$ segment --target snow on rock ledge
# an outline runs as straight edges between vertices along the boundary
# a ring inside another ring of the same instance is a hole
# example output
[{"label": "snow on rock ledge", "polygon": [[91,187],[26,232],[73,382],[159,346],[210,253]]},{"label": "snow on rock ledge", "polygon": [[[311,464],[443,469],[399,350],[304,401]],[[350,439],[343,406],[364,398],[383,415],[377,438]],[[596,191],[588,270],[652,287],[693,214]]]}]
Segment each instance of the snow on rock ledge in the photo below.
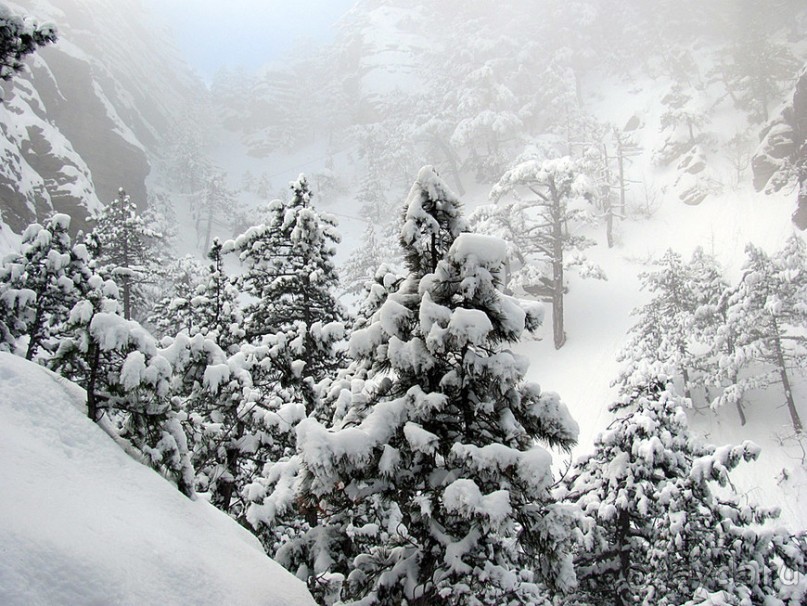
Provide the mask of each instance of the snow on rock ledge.
[{"label": "snow on rock ledge", "polygon": [[84,392],[75,385],[34,364],[9,354],[0,353],[0,556],[0,602],[6,606],[74,604],[210,604],[284,606],[315,605],[303,584],[265,556],[256,538],[204,501],[189,501],[159,475],[128,457],[108,436],[84,416]]}]

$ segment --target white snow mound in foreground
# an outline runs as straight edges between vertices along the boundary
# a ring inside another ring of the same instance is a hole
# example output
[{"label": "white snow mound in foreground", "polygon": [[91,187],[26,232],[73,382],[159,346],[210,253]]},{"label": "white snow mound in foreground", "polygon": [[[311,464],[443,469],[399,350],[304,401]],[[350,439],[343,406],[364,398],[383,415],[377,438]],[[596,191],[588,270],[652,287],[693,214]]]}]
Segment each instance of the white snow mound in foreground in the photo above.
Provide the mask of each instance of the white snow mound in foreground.
[{"label": "white snow mound in foreground", "polygon": [[84,390],[38,366],[13,355],[0,353],[0,602],[3,606],[81,604],[168,605],[178,604],[215,605],[314,606],[304,584],[265,556],[257,539],[206,502],[188,500],[162,477],[129,457],[110,437],[84,416]]}]

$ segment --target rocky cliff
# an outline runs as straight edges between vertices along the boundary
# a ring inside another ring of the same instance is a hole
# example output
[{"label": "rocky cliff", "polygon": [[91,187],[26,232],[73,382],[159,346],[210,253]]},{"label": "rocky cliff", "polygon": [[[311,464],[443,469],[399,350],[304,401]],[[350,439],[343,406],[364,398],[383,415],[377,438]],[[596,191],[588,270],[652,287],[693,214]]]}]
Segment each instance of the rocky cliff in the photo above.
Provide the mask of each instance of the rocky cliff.
[{"label": "rocky cliff", "polygon": [[172,125],[202,93],[202,85],[183,63],[164,32],[151,24],[150,16],[138,0],[21,0],[7,4],[11,9],[57,25],[59,42],[38,52],[28,60],[28,69],[5,86],[3,102],[0,106],[0,209],[3,221],[15,231],[56,211],[71,214],[75,230],[85,227],[87,216],[113,197],[121,185],[142,205],[147,199],[146,180],[153,161],[170,141]]}]

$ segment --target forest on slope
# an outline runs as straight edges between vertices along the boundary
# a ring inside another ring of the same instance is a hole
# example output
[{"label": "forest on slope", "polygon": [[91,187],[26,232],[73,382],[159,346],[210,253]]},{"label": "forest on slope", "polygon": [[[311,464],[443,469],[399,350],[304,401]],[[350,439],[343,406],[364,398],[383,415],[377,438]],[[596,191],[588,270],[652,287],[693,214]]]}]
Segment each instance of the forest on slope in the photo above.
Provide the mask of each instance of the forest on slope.
[{"label": "forest on slope", "polygon": [[[73,1],[9,5],[59,23],[59,42],[35,53],[28,70],[10,80],[0,112],[5,144],[2,244],[9,252],[2,269],[2,346],[56,370],[86,388],[88,417],[109,420],[127,442],[189,497],[202,496],[255,532],[269,554],[304,580],[319,601],[498,603],[625,603],[633,599],[670,604],[798,603],[803,599],[804,515],[797,503],[807,487],[803,417],[807,264],[804,244],[807,116],[807,10],[797,1],[641,2],[525,0],[494,7],[482,2],[360,1],[342,18],[334,43],[296,53],[255,73],[223,69],[205,89],[138,3],[127,21],[112,6]],[[791,530],[761,530],[769,505],[780,505]],[[743,472],[727,476],[740,462],[757,460]]]}]

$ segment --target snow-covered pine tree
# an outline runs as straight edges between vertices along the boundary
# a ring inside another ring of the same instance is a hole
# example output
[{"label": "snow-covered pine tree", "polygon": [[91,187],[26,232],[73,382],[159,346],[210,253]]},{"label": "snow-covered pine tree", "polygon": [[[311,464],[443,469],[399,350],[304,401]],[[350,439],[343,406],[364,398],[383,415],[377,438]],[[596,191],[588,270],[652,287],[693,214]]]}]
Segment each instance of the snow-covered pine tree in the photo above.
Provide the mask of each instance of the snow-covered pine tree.
[{"label": "snow-covered pine tree", "polygon": [[119,285],[122,297],[122,311],[126,320],[144,316],[148,310],[148,297],[145,291],[149,284],[155,284],[155,277],[161,274],[161,264],[155,252],[154,244],[161,236],[150,228],[139,212],[135,204],[123,189],[119,189],[117,198],[107,205],[95,218],[96,224],[87,238],[87,245],[97,262],[97,271],[105,277],[111,278]]},{"label": "snow-covered pine tree", "polygon": [[204,264],[192,255],[187,255],[171,262],[165,270],[163,291],[168,293],[156,302],[148,315],[147,323],[158,336],[173,336],[182,331],[193,335],[196,323],[191,304],[191,300],[203,280]]},{"label": "snow-covered pine tree", "polygon": [[59,347],[50,361],[51,368],[83,387],[87,395],[87,415],[93,421],[107,426],[134,446],[150,466],[167,474],[184,494],[191,496],[193,492],[193,473],[185,437],[177,411],[170,398],[170,384],[173,374],[172,364],[158,348],[155,339],[137,322],[125,319],[121,314],[118,287],[110,280],[105,281],[94,273],[83,287],[82,298],[73,307],[60,335]]},{"label": "snow-covered pine tree", "polygon": [[782,101],[781,92],[796,76],[802,64],[792,51],[790,45],[783,43],[775,33],[782,25],[782,21],[794,23],[798,21],[797,10],[784,3],[775,11],[771,11],[769,6],[759,0],[739,0],[726,6],[731,42],[723,51],[719,68],[715,70],[736,106],[747,111],[752,122],[763,123],[769,121],[771,108]]},{"label": "snow-covered pine tree", "polygon": [[84,245],[73,246],[69,232],[70,218],[63,214],[57,214],[46,221],[44,226],[34,223],[23,232],[21,251],[8,256],[0,267],[0,346],[12,349],[17,338],[27,334],[28,340],[25,350],[26,359],[32,360],[40,350],[51,352],[57,347],[54,337],[80,295],[79,288],[90,277],[89,256]]},{"label": "snow-covered pine tree", "polygon": [[[230,443],[229,452],[241,462],[242,473],[234,480],[236,494],[253,502],[262,501],[277,488],[277,469],[286,469],[296,450],[295,425],[309,414],[328,420],[333,412],[323,410],[319,385],[341,361],[335,345],[344,338],[344,312],[332,293],[338,281],[333,263],[334,245],[339,239],[334,218],[317,213],[310,205],[311,192],[303,175],[291,184],[292,198],[286,202],[276,200],[270,204],[266,223],[251,228],[235,240],[224,244],[223,251],[237,253],[245,269],[237,284],[252,299],[244,308],[243,332],[240,354],[250,370],[252,384],[261,395],[245,410],[235,410],[235,441]],[[274,526],[261,537],[268,551],[285,535],[285,527]],[[292,530],[303,523],[295,508],[288,521]]]},{"label": "snow-covered pine tree", "polygon": [[[528,293],[531,287],[540,294],[546,293],[552,303],[554,344],[556,348],[562,347],[566,340],[563,306],[565,287],[564,271],[569,264],[568,252],[579,251],[592,244],[590,240],[573,232],[569,227],[581,218],[582,209],[572,203],[577,199],[585,197],[589,183],[578,174],[570,157],[551,160],[529,160],[521,163],[505,173],[491,191],[490,197],[499,207],[498,213],[511,233],[510,239],[517,244],[528,263],[545,262],[550,266],[550,278],[541,280],[538,284],[524,285]],[[596,267],[587,267],[585,262],[580,256],[576,262],[583,265],[589,275],[603,277]],[[499,205],[504,197],[506,202]]]},{"label": "snow-covered pine tree", "polygon": [[807,349],[802,331],[807,322],[807,248],[800,236],[793,235],[787,241],[783,249],[772,257],[750,243],[746,248],[747,257],[740,282],[726,298],[726,326],[716,347],[723,353],[716,382],[724,386],[722,393],[715,401],[715,405],[741,402],[748,391],[780,384],[784,392],[785,403],[795,434],[802,433],[804,428],[792,385],[792,374],[795,369],[804,368],[807,363]]},{"label": "snow-covered pine tree", "polygon": [[171,169],[171,175],[178,188],[190,195],[189,200],[201,190],[206,179],[212,170],[211,163],[205,152],[207,145],[204,132],[197,117],[193,116],[186,119],[177,124],[171,133],[172,145],[169,151],[168,161]]},{"label": "snow-covered pine tree", "polygon": [[618,358],[623,364],[618,382],[622,384],[631,384],[635,373],[645,373],[648,365],[659,370],[663,368],[670,375],[681,380],[683,392],[690,399],[692,386],[691,372],[697,365],[692,346],[697,302],[688,268],[679,254],[669,249],[658,261],[659,269],[641,274],[642,287],[651,293],[650,301],[633,312],[638,318],[638,322],[630,329],[628,342]]},{"label": "snow-covered pine tree", "polygon": [[[276,200],[270,204],[266,223],[250,229],[225,245],[225,252],[236,252],[245,269],[239,278],[240,289],[254,299],[244,307],[244,325],[247,340],[257,344],[263,336],[286,333],[285,342],[289,344],[288,356],[277,356],[276,361],[287,360],[280,374],[289,379],[303,378],[318,382],[339,365],[339,356],[333,347],[341,337],[336,325],[344,321],[347,316],[333,294],[339,281],[334,266],[335,245],[340,240],[334,217],[316,211],[311,205],[311,194],[305,177],[301,174],[299,179],[291,183],[292,198],[287,202]],[[306,396],[306,411],[311,414],[315,406],[314,398]]]},{"label": "snow-covered pine tree", "polygon": [[1,5],[0,10],[0,79],[7,80],[11,79],[14,74],[22,70],[24,66],[22,61],[25,56],[34,52],[37,48],[56,41],[57,35],[55,27],[50,24],[40,24],[30,17],[15,14],[5,5]]},{"label": "snow-covered pine tree", "polygon": [[361,294],[366,288],[368,283],[372,282],[377,271],[383,264],[392,267],[399,267],[402,251],[395,236],[399,233],[400,226],[394,221],[388,221],[380,227],[375,223],[369,221],[362,237],[362,242],[351,254],[341,268],[340,277],[346,293],[353,294]]},{"label": "snow-covered pine tree", "polygon": [[430,166],[422,168],[407,200],[401,240],[409,273],[397,292],[390,294],[369,324],[352,335],[350,346],[353,358],[368,360],[374,371],[354,405],[363,409],[331,431],[310,417],[298,426],[298,449],[304,472],[298,499],[320,509],[321,523],[309,531],[304,549],[299,543],[280,550],[277,557],[316,587],[319,581],[331,586],[346,574],[341,598],[347,603],[378,604],[444,604],[541,603],[541,586],[564,591],[575,586],[570,560],[569,516],[550,498],[551,456],[536,440],[566,449],[575,443],[578,428],[557,396],[523,380],[527,362],[510,351],[509,346],[541,322],[536,307],[525,308],[499,291],[499,275],[506,245],[499,239],[466,233],[460,203]]},{"label": "snow-covered pine tree", "polygon": [[198,243],[200,243],[203,251],[208,251],[211,245],[214,229],[223,225],[233,226],[233,219],[237,214],[237,200],[234,192],[228,188],[224,171],[218,171],[209,175],[205,178],[204,185],[197,202],[193,208]]},{"label": "snow-covered pine tree", "polygon": [[165,355],[171,359],[175,370],[171,386],[172,400],[184,413],[184,423],[192,463],[195,470],[195,487],[198,492],[208,493],[210,502],[221,510],[235,518],[243,521],[244,508],[243,489],[261,472],[261,464],[267,457],[264,449],[273,445],[266,432],[269,414],[260,404],[264,396],[252,383],[252,361],[240,351],[230,356],[215,343],[215,332],[205,335],[198,332],[192,336],[182,333],[173,338],[165,350]]},{"label": "snow-covered pine tree", "polygon": [[194,320],[192,334],[196,331],[214,340],[218,346],[228,353],[234,353],[245,338],[245,332],[243,326],[243,315],[238,302],[239,292],[233,281],[224,270],[223,255],[223,243],[215,237],[208,255],[209,262],[206,280],[197,289],[190,303]]},{"label": "snow-covered pine tree", "polygon": [[148,321],[160,336],[176,336],[180,331],[190,336],[201,334],[214,340],[217,345],[229,354],[235,353],[244,340],[243,317],[237,300],[239,293],[232,280],[226,273],[223,266],[223,243],[215,237],[208,255],[209,263],[205,268],[202,262],[191,256],[182,257],[169,266],[166,277],[170,294],[157,302],[152,310]]},{"label": "snow-covered pine tree", "polygon": [[[709,121],[708,110],[708,102],[704,97],[702,93],[691,86],[676,82],[671,86],[669,91],[662,99],[665,108],[660,118],[661,131],[665,134],[664,142],[655,152],[655,159],[658,164],[664,166],[672,162],[695,146],[704,141],[703,130]],[[692,62],[693,70],[696,65]]]},{"label": "snow-covered pine tree", "polygon": [[[630,604],[677,605],[686,603],[733,604],[779,603],[785,589],[779,575],[781,563],[793,571],[804,572],[807,561],[799,539],[783,529],[771,529],[759,525],[778,516],[778,511],[747,504],[730,490],[729,472],[742,462],[756,459],[760,449],[751,442],[718,448],[700,444],[689,431],[682,400],[666,377],[657,375],[651,368],[644,376],[634,375],[632,383],[623,387],[623,396],[609,408],[618,418],[596,439],[594,453],[578,460],[561,487],[559,497],[581,508],[584,516],[581,526],[583,533],[575,562],[580,588],[567,602],[574,605],[623,606]],[[713,602],[689,601],[707,593],[721,598]]]}]

